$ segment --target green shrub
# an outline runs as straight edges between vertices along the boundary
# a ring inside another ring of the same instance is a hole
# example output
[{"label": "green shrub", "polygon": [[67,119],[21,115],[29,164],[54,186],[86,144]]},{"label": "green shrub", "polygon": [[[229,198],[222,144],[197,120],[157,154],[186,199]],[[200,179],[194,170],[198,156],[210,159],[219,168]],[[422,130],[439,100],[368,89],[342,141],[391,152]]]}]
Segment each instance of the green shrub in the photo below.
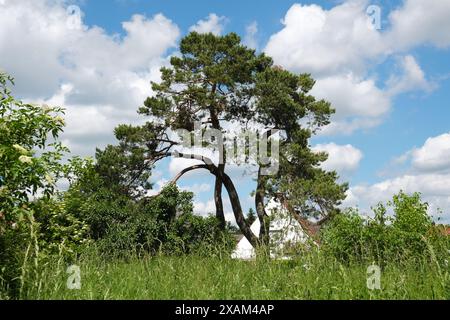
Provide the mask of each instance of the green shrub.
[{"label": "green shrub", "polygon": [[235,240],[231,233],[228,229],[224,231],[220,229],[220,223],[215,216],[201,217],[190,213],[181,216],[176,220],[171,231],[172,235],[172,239],[180,239],[176,242],[181,243],[181,247],[173,248],[171,241],[168,241],[164,248],[167,253],[173,252],[174,250],[184,254],[193,254],[205,256],[214,256],[223,254],[230,255],[235,245]]},{"label": "green shrub", "polygon": [[63,112],[61,108],[27,104],[17,100],[12,96],[8,86],[13,85],[13,79],[5,74],[0,73],[0,289],[6,295],[15,295],[19,287],[24,261],[29,258],[37,259],[37,252],[47,251],[51,252],[64,243],[73,249],[76,245],[77,237],[82,237],[82,224],[77,224],[73,216],[67,215],[63,208],[62,201],[54,199],[57,180],[63,176],[66,169],[61,160],[67,150],[58,139],[58,135],[62,132],[64,125]]},{"label": "green shrub", "polygon": [[[385,205],[380,203],[374,210],[374,217],[365,219],[355,209],[351,209],[335,217],[325,228],[321,234],[322,246],[325,251],[342,261],[364,261],[368,260],[377,262],[382,265],[389,261],[409,259],[434,259],[448,256],[448,237],[443,236],[442,233],[435,232],[432,220],[428,214],[428,204],[421,201],[420,193],[409,195],[402,192],[394,196],[392,200]],[[393,214],[388,214],[389,208]],[[434,251],[438,250],[439,254]]]},{"label": "green shrub", "polygon": [[338,215],[336,215],[321,233],[321,243],[324,250],[333,255],[340,260],[345,261],[349,261],[355,259],[360,259],[363,255],[365,248],[365,222],[363,218],[356,209],[349,209],[349,210]]},{"label": "green shrub", "polygon": [[105,184],[102,177],[97,171],[95,165],[85,167],[85,173],[80,180],[73,184],[65,196],[66,205],[69,212],[83,221],[89,226],[89,237],[93,240],[106,252],[113,256],[118,255],[125,256],[130,252],[143,252],[153,254],[161,252],[174,255],[205,251],[212,251],[213,247],[221,247],[225,242],[230,248],[231,236],[219,231],[219,226],[215,217],[204,218],[193,215],[192,193],[180,192],[175,185],[169,185],[156,197],[149,198],[135,197],[127,193],[118,192],[124,188],[110,186]]},{"label": "green shrub", "polygon": [[34,217],[38,235],[39,246],[41,250],[49,254],[62,254],[69,259],[73,258],[82,253],[84,248],[89,244],[88,232],[89,228],[86,223],[67,211],[64,200],[61,195],[48,199],[40,199],[35,202],[34,207],[35,212]]}]

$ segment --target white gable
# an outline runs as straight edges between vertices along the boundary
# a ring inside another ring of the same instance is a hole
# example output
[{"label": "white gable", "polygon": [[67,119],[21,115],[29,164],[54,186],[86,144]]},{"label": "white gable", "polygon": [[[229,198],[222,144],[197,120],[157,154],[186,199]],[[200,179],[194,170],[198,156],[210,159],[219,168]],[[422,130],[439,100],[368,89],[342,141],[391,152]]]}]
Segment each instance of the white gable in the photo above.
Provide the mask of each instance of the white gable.
[{"label": "white gable", "polygon": [[[306,243],[308,237],[299,224],[278,201],[273,199],[266,205],[266,212],[272,219],[269,230],[271,245],[271,258],[282,257],[282,249],[288,244]],[[247,239],[244,236],[237,245],[231,256],[234,259],[250,260],[255,258],[255,250]],[[251,229],[254,234],[259,237],[260,223],[259,218],[252,224]]]}]

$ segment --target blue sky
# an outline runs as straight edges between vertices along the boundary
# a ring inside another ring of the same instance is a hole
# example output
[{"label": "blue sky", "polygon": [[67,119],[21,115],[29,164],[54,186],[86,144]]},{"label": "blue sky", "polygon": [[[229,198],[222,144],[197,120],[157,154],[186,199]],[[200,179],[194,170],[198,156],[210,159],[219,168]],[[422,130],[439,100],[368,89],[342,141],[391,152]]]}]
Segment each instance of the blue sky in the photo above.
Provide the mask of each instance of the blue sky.
[{"label": "blue sky", "polygon": [[[113,142],[112,128],[121,122],[140,123],[135,111],[145,96],[152,94],[148,82],[158,80],[158,70],[177,49],[177,42],[192,29],[220,34],[236,31],[249,45],[274,57],[276,63],[293,72],[310,72],[318,81],[313,93],[332,102],[337,112],[330,127],[311,141],[312,147],[330,152],[330,159],[325,166],[338,171],[344,180],[350,182],[349,196],[344,205],[357,205],[365,211],[377,201],[386,200],[401,189],[411,192],[420,191],[431,205],[430,212],[434,213],[438,207],[444,210],[444,219],[450,220],[450,32],[450,1],[400,0],[371,1],[359,0],[337,1],[247,1],[113,0],[46,1],[42,0],[0,0],[0,67],[13,75],[17,81],[16,94],[26,100],[65,105],[68,125],[65,141],[76,154],[91,155],[96,147]],[[205,173],[184,179],[180,186],[200,192],[196,199],[196,210],[202,214],[212,210],[212,181]],[[183,164],[166,161],[157,167],[153,180],[162,186]],[[381,10],[381,29],[371,29],[367,24],[366,8],[376,4]],[[252,205],[247,195],[254,187],[250,177],[238,179],[240,192],[246,209]],[[67,10],[69,5],[77,5],[83,14],[75,21]],[[232,169],[232,173],[237,179],[243,170]]]}]

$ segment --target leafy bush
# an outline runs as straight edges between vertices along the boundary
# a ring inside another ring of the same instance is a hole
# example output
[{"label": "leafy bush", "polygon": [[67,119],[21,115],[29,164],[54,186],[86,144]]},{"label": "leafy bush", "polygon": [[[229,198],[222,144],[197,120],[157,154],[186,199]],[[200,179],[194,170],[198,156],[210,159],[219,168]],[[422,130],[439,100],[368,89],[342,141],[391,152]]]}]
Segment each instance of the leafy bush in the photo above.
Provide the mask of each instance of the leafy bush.
[{"label": "leafy bush", "polygon": [[332,220],[321,233],[322,248],[326,251],[342,261],[349,261],[355,258],[363,257],[364,243],[364,237],[365,221],[356,209],[349,209],[349,210],[340,214],[335,216]]},{"label": "leafy bush", "polygon": [[121,181],[110,176],[118,174],[114,171],[105,172],[104,162],[100,161],[95,164],[91,163],[80,169],[78,180],[74,182],[65,196],[66,207],[70,213],[86,223],[89,227],[89,237],[109,255],[126,255],[130,252],[144,252],[154,254],[158,252],[163,252],[167,254],[177,254],[198,252],[207,248],[209,252],[218,243],[230,243],[231,236],[227,237],[219,229],[216,218],[200,218],[193,214],[192,193],[180,192],[176,186],[170,185],[157,196],[152,198],[136,197],[134,192],[122,192],[126,189],[119,183],[115,185],[110,181]]},{"label": "leafy bush", "polygon": [[46,181],[45,176],[50,174],[47,168],[52,167],[53,161],[57,153],[44,155],[40,157],[35,156],[35,148],[43,148],[46,143],[47,135],[52,132],[56,135],[62,124],[50,116],[50,112],[39,107],[17,101],[11,94],[9,86],[13,84],[13,79],[6,74],[0,73],[0,278],[1,292],[6,285],[11,292],[17,289],[17,282],[11,282],[19,275],[20,261],[29,240],[29,233],[24,229],[32,213],[30,206],[30,194],[35,193],[38,188],[44,188],[44,193],[49,194],[53,187],[50,183],[44,184]]},{"label": "leafy bush", "polygon": [[193,254],[205,256],[230,255],[235,245],[235,241],[229,229],[225,231],[221,230],[220,223],[215,216],[209,216],[205,218],[188,213],[181,216],[176,220],[171,231],[171,239],[179,239],[174,243],[179,243],[178,248],[172,246],[172,242],[168,241],[164,248],[164,252],[177,252],[180,254]]},{"label": "leafy bush", "polygon": [[[61,116],[63,111],[61,108],[51,108],[47,106],[40,106],[29,104],[25,104],[11,96],[8,85],[13,83],[12,78],[0,73],[0,202],[0,213],[3,223],[3,228],[19,223],[29,210],[30,199],[38,193],[48,197],[52,195],[55,189],[55,181],[62,175],[63,167],[60,161],[63,155],[68,150],[56,139],[64,126],[64,120]],[[49,139],[50,135],[54,139]]]},{"label": "leafy bush", "polygon": [[35,210],[34,217],[38,235],[39,246],[45,253],[52,254],[63,254],[68,258],[72,258],[80,254],[89,242],[88,233],[89,227],[85,222],[67,211],[65,203],[62,194],[50,199],[40,199],[35,202],[34,206]]},{"label": "leafy bush", "polygon": [[8,87],[13,84],[13,79],[5,74],[0,73],[0,290],[7,288],[9,294],[16,295],[24,270],[23,266],[27,259],[34,259],[36,268],[45,254],[62,253],[75,253],[75,249],[83,241],[85,226],[77,219],[66,212],[62,200],[57,198],[56,183],[71,168],[60,161],[67,150],[57,138],[64,128],[63,110],[60,108],[27,104],[17,100],[12,96]]},{"label": "leafy bush", "polygon": [[[333,255],[342,261],[360,260],[371,260],[383,265],[387,260],[434,258],[448,256],[448,238],[434,231],[435,227],[428,213],[428,207],[427,203],[422,202],[419,193],[409,195],[402,192],[394,196],[392,200],[385,205],[380,203],[374,210],[374,217],[365,219],[354,208],[335,217],[322,232],[321,236],[324,250]],[[388,209],[392,209],[392,215],[387,214]],[[434,251],[439,249],[439,255]]]}]

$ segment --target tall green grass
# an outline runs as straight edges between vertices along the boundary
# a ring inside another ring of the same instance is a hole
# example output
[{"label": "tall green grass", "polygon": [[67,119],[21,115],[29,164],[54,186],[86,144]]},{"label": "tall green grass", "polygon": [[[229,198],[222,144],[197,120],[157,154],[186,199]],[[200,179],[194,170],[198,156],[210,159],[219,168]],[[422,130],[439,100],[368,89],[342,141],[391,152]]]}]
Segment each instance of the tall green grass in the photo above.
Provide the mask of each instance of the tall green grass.
[{"label": "tall green grass", "polygon": [[441,265],[435,261],[398,261],[386,264],[381,273],[381,290],[369,290],[366,285],[368,264],[360,263],[344,265],[317,252],[308,253],[298,259],[287,261],[271,261],[263,259],[255,261],[235,261],[226,256],[218,257],[184,256],[180,257],[130,255],[128,258],[103,258],[95,250],[82,256],[76,263],[81,269],[81,290],[68,290],[66,284],[68,276],[66,272],[67,264],[57,257],[35,269],[35,260],[23,273],[21,299],[169,299],[333,299],[450,299],[450,268],[446,265]]}]

